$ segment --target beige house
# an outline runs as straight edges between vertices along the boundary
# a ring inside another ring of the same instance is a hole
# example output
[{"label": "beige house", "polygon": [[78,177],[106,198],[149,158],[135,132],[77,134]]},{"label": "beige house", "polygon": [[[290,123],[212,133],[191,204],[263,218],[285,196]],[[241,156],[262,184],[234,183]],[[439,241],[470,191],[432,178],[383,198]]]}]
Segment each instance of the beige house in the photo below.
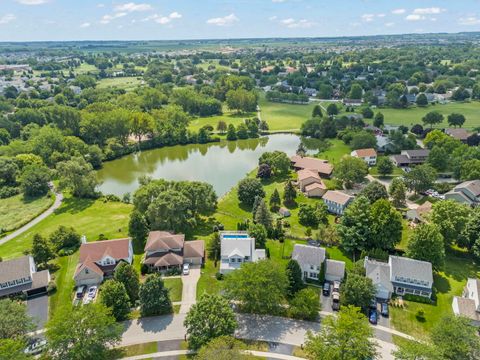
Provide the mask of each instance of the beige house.
[{"label": "beige house", "polygon": [[462,296],[456,296],[453,298],[452,307],[454,313],[458,316],[462,316],[466,317],[470,319],[473,325],[480,326],[480,279],[469,278],[463,292]]},{"label": "beige house", "polygon": [[290,157],[293,168],[296,170],[303,170],[307,169],[313,172],[315,172],[319,175],[325,177],[330,177],[333,171],[333,166],[326,160],[308,157],[304,157],[297,155]]},{"label": "beige house", "polygon": [[79,261],[74,275],[74,279],[77,286],[84,285],[91,285],[100,284],[107,277],[112,275],[117,265],[123,261],[131,264],[133,260],[133,250],[131,240],[128,238],[124,239],[108,240],[88,243],[83,243],[80,248]]},{"label": "beige house", "polygon": [[326,186],[320,177],[317,172],[308,169],[298,170],[298,185],[301,191],[305,193],[309,197],[321,197],[327,190]]},{"label": "beige house", "polygon": [[372,148],[369,148],[365,149],[358,149],[351,152],[351,156],[355,157],[360,158],[365,161],[368,166],[375,166],[377,161],[377,152]]}]

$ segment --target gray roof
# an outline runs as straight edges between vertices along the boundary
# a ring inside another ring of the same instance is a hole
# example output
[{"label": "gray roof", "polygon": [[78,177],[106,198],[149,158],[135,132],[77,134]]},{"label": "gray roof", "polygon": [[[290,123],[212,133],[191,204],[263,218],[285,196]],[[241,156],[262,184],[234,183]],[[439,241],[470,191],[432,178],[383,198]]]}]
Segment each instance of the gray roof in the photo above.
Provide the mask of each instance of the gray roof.
[{"label": "gray roof", "polygon": [[430,150],[428,149],[416,149],[412,150],[403,150],[401,153],[401,154],[405,154],[410,157],[427,157],[429,154]]},{"label": "gray roof", "polygon": [[455,187],[455,190],[460,190],[464,188],[468,189],[469,191],[477,197],[480,196],[480,180],[470,180],[472,181],[467,181],[460,184]]},{"label": "gray roof", "polygon": [[324,248],[307,245],[299,244],[295,244],[292,254],[292,259],[296,260],[300,265],[314,265],[318,264],[319,266],[325,260],[325,256],[326,252]]},{"label": "gray roof", "polygon": [[30,256],[22,256],[22,257],[10,260],[0,262],[0,284],[9,281],[16,280],[22,278],[28,277],[31,275],[30,266],[30,261],[34,262],[33,261]]},{"label": "gray roof", "polygon": [[393,286],[390,280],[390,268],[389,264],[371,259],[366,258],[365,259],[364,266],[366,270],[366,276],[372,280],[374,285],[375,285],[389,291],[389,292],[393,292]]},{"label": "gray roof", "polygon": [[238,256],[243,257],[247,256],[252,257],[255,246],[254,245],[254,239],[250,238],[243,239],[239,238],[237,239],[221,239],[221,256],[223,257]]},{"label": "gray roof", "polygon": [[394,282],[397,278],[412,279],[428,282],[431,286],[433,284],[433,280],[432,265],[430,262],[422,261],[404,257],[390,256],[389,261],[391,265],[391,278]]},{"label": "gray roof", "polygon": [[328,275],[337,276],[343,278],[345,273],[345,263],[346,262],[328,259],[326,261],[326,274]]}]

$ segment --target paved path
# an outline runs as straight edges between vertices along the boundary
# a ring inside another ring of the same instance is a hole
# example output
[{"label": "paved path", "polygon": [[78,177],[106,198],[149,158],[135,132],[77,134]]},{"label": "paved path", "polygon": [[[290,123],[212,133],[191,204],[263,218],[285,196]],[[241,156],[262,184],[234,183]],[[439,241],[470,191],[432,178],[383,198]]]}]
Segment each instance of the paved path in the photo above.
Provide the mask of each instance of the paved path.
[{"label": "paved path", "polygon": [[[196,352],[189,350],[175,350],[169,351],[159,352],[129,357],[123,358],[123,360],[141,360],[146,359],[166,357],[184,355],[193,354]],[[247,350],[244,352],[255,356],[267,358],[271,359],[288,360],[305,360],[302,358],[289,355],[275,353],[250,350]]]},{"label": "paved path", "polygon": [[200,278],[201,273],[200,266],[196,265],[191,265],[189,275],[181,277],[183,286],[182,289],[182,297],[181,306],[179,312],[181,314],[185,314],[190,310],[191,305],[195,304],[196,300],[196,293],[197,283]]},{"label": "paved path", "polygon": [[52,206],[44,212],[26,224],[10,234],[0,239],[0,245],[5,243],[20,235],[31,228],[38,223],[53,213],[57,209],[59,208],[63,200],[63,194],[60,192],[55,192],[55,200]]}]

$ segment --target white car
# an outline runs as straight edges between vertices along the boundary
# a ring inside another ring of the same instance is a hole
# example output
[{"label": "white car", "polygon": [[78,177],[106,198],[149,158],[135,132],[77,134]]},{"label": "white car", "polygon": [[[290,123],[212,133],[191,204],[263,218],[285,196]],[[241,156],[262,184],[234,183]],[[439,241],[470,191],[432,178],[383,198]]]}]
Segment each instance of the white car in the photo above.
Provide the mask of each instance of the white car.
[{"label": "white car", "polygon": [[41,353],[43,351],[47,344],[47,341],[43,339],[34,339],[30,344],[24,351],[25,354],[30,355],[37,355]]},{"label": "white car", "polygon": [[88,298],[92,299],[92,301],[95,297],[97,292],[97,286],[93,286],[89,288],[88,293]]},{"label": "white car", "polygon": [[190,265],[189,263],[185,263],[183,266],[183,275],[189,275]]}]

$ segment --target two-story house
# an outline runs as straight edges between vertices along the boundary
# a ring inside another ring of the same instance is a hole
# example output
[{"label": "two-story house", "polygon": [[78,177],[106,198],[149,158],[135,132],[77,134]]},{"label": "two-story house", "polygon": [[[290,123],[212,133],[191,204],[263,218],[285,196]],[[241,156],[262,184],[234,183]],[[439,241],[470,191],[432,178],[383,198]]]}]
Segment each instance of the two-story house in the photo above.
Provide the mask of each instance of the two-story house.
[{"label": "two-story house", "polygon": [[255,239],[249,236],[248,232],[242,231],[224,231],[220,232],[221,252],[220,273],[226,274],[241,267],[242,264],[246,262],[255,262],[266,258],[265,249],[255,249]]},{"label": "two-story house", "polygon": [[365,161],[365,163],[369,166],[375,166],[377,161],[377,152],[372,148],[368,148],[366,149],[358,149],[351,152],[351,156],[355,157],[360,158]]},{"label": "two-story house", "polygon": [[203,240],[185,241],[185,234],[175,234],[165,231],[150,231],[144,248],[145,254],[143,262],[147,266],[152,270],[159,271],[163,271],[174,268],[180,269],[184,263],[200,265],[204,262],[205,249]]},{"label": "two-story house", "polygon": [[319,159],[310,157],[295,155],[290,158],[292,166],[296,171],[301,170],[307,169],[313,172],[315,172],[319,175],[323,177],[330,177],[333,171],[333,166],[326,160]]},{"label": "two-story house", "polygon": [[79,252],[79,259],[74,276],[74,279],[77,286],[84,285],[89,285],[100,284],[106,278],[112,276],[115,269],[118,264],[123,261],[131,264],[133,260],[133,251],[131,239],[126,238],[124,239],[106,240],[87,243],[82,243]]},{"label": "two-story house", "polygon": [[454,297],[452,303],[453,312],[458,316],[463,316],[469,318],[474,326],[480,326],[480,279],[468,278],[467,283],[464,289],[461,297],[457,296]]},{"label": "two-story house", "polygon": [[376,298],[386,300],[390,299],[393,292],[399,295],[411,294],[430,298],[432,294],[433,278],[432,267],[431,263],[404,257],[393,256],[389,256],[388,263],[372,259],[365,257],[364,266],[366,270],[366,276],[372,280],[377,289]]},{"label": "two-story house", "polygon": [[414,150],[405,150],[401,151],[401,154],[397,155],[393,155],[390,157],[394,164],[398,167],[408,167],[422,164],[426,162],[430,151],[429,149],[418,149]]},{"label": "two-story house", "polygon": [[473,180],[471,181],[467,181],[457,185],[450,191],[445,194],[445,199],[454,201],[472,206],[477,206],[480,202],[480,180]]},{"label": "two-story house", "polygon": [[0,262],[0,297],[4,297],[19,294],[24,294],[28,297],[36,295],[45,294],[47,291],[47,287],[50,280],[50,274],[48,270],[37,271],[33,257],[29,255],[14,259]]},{"label": "two-story house", "polygon": [[349,204],[353,201],[354,197],[350,195],[340,191],[333,191],[329,190],[324,194],[322,199],[326,205],[329,212],[338,215],[342,215]]},{"label": "two-story house", "polygon": [[298,185],[301,191],[308,197],[321,197],[327,190],[326,186],[320,177],[317,172],[308,169],[304,169],[297,172],[298,178]]}]

